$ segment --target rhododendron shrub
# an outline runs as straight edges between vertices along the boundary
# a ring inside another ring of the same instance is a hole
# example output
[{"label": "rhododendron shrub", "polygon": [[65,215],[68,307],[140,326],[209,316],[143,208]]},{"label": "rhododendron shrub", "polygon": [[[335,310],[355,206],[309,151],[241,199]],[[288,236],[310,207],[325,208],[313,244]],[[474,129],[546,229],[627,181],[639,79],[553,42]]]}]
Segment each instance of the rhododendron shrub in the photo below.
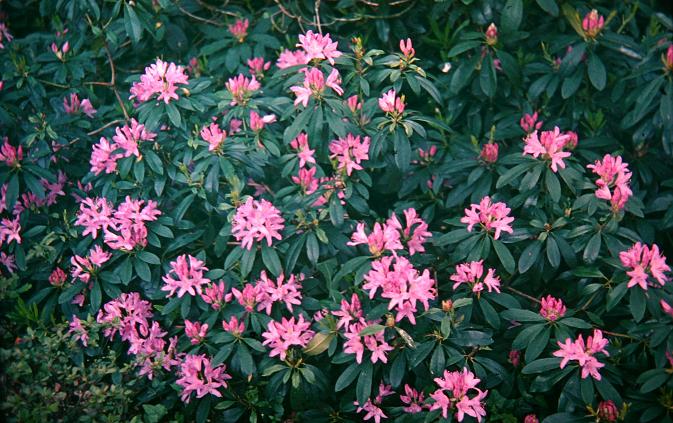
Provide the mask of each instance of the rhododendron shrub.
[{"label": "rhododendron shrub", "polygon": [[[2,340],[9,346],[37,327],[66,325],[76,367],[113,357],[105,384],[138,393],[128,411],[128,421],[159,421],[167,412],[178,421],[496,421],[555,422],[670,421],[673,393],[673,38],[673,23],[659,3],[497,0],[450,2],[375,2],[49,1],[0,3],[0,299],[3,303]],[[13,401],[0,407],[11,411],[33,389],[60,391],[35,381],[5,387]]]}]

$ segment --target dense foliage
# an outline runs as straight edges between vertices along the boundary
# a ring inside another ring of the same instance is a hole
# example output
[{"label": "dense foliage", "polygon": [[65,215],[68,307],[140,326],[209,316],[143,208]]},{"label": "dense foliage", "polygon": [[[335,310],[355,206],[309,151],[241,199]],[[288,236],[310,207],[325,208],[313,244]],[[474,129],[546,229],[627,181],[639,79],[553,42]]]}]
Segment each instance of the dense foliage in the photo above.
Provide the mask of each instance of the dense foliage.
[{"label": "dense foliage", "polygon": [[384,421],[450,421],[555,422],[672,421],[673,402],[673,300],[670,262],[673,246],[673,20],[656,1],[578,1],[542,0],[217,2],[206,0],[5,0],[0,2],[0,259],[2,410],[8,421]]}]

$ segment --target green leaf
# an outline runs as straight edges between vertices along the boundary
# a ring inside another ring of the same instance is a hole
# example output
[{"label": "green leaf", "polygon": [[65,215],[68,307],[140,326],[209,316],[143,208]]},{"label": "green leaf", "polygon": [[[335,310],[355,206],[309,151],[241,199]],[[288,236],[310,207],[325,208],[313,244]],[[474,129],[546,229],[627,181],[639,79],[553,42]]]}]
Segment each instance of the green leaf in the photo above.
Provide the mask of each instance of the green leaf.
[{"label": "green leaf", "polygon": [[593,401],[595,393],[593,383],[593,377],[589,377],[580,379],[580,390],[582,398],[585,404],[591,404]]},{"label": "green leaf", "polygon": [[446,56],[450,58],[458,55],[464,52],[472,49],[483,44],[481,40],[467,40],[454,45],[448,52]]},{"label": "green leaf", "polygon": [[93,288],[92,287],[90,300],[91,302],[91,308],[92,312],[97,312],[101,305],[102,299],[102,295],[100,283],[98,281],[94,281]]},{"label": "green leaf", "polygon": [[529,310],[521,309],[510,309],[502,312],[501,315],[503,319],[512,321],[525,322],[543,322],[547,320],[538,313]]},{"label": "green leaf", "polygon": [[664,369],[652,369],[645,372],[638,377],[637,383],[643,383],[640,389],[640,393],[647,393],[651,392],[655,390],[661,386],[669,380],[670,376]]},{"label": "green leaf", "polygon": [[149,267],[147,263],[137,258],[134,258],[133,265],[137,275],[144,281],[151,282],[151,272]]},{"label": "green leaf", "polygon": [[394,388],[399,386],[404,377],[406,370],[406,358],[405,354],[401,353],[394,359],[390,368],[390,372],[389,379],[391,384]]},{"label": "green leaf", "polygon": [[499,189],[507,185],[511,182],[516,178],[521,175],[527,171],[537,163],[532,162],[527,163],[522,163],[517,165],[510,169],[499,177],[496,183],[496,189]]},{"label": "green leaf", "polygon": [[564,318],[558,321],[559,324],[564,324],[564,325],[576,328],[583,329],[591,329],[592,325],[585,321],[581,319],[572,317],[567,317],[569,318]]},{"label": "green leaf", "polygon": [[278,277],[282,272],[282,268],[280,260],[276,251],[273,247],[269,247],[266,243],[262,243],[262,258],[263,262],[266,267],[274,276]]},{"label": "green leaf", "polygon": [[333,225],[338,228],[343,224],[344,220],[344,210],[338,195],[332,195],[330,198],[329,209],[330,219]]},{"label": "green leaf", "polygon": [[360,331],[358,335],[362,337],[363,336],[373,335],[382,331],[385,329],[385,326],[378,324],[374,324],[364,328]]},{"label": "green leaf", "polygon": [[526,247],[519,258],[518,267],[520,273],[524,273],[530,269],[537,260],[542,246],[542,242],[538,240],[534,240],[533,242]]},{"label": "green leaf", "polygon": [[561,187],[557,177],[551,170],[551,169],[547,167],[545,177],[545,183],[547,191],[550,195],[550,197],[554,202],[558,203],[561,197]]},{"label": "green leaf", "polygon": [[599,56],[595,53],[590,54],[588,60],[588,65],[587,69],[590,80],[592,84],[597,90],[601,91],[605,88],[606,82],[606,69]]},{"label": "green leaf", "polygon": [[402,171],[407,171],[410,161],[411,153],[411,148],[409,139],[400,131],[396,131],[394,139],[395,161],[398,168]]},{"label": "green leaf", "polygon": [[244,248],[240,263],[241,271],[241,276],[246,277],[250,272],[254,264],[257,250],[254,247],[248,250]]},{"label": "green leaf", "polygon": [[135,44],[140,40],[142,33],[142,27],[134,8],[129,5],[129,3],[124,2],[125,11],[124,18],[127,33],[132,39]]},{"label": "green leaf", "polygon": [[159,257],[152,253],[144,250],[137,252],[137,255],[138,258],[146,263],[156,265],[160,265],[161,263]]},{"label": "green leaf", "polygon": [[309,342],[303,349],[303,353],[310,356],[318,355],[325,351],[329,346],[332,340],[335,338],[336,334],[327,332],[317,332],[314,336]]},{"label": "green leaf", "polygon": [[169,103],[164,105],[169,118],[171,122],[174,126],[178,128],[181,127],[181,117],[180,113],[177,108],[173,103]]},{"label": "green leaf", "polygon": [[619,284],[613,288],[609,291],[606,297],[606,311],[609,311],[615,307],[619,303],[626,293],[628,289],[626,281],[623,283]]},{"label": "green leaf", "polygon": [[499,240],[491,239],[494,249],[498,258],[505,269],[509,274],[513,274],[516,269],[516,265],[513,257],[506,245]]},{"label": "green leaf", "polygon": [[497,86],[497,80],[496,76],[495,69],[492,62],[492,57],[487,56],[482,63],[482,68],[480,74],[479,82],[483,93],[488,97],[492,97],[495,95]]},{"label": "green leaf", "polygon": [[591,237],[584,250],[583,256],[584,262],[591,263],[595,261],[599,254],[601,246],[601,233],[597,232]]},{"label": "green leaf", "polygon": [[360,374],[361,368],[356,362],[354,362],[346,368],[340,375],[336,381],[334,391],[338,392],[344,389],[350,385],[357,377]]},{"label": "green leaf", "polygon": [[516,31],[519,27],[521,23],[523,14],[523,4],[522,0],[508,0],[503,9],[500,24],[503,32],[509,32]]},{"label": "green leaf", "polygon": [[538,5],[546,12],[550,14],[556,18],[559,14],[559,10],[558,5],[557,5],[555,0],[536,0]]},{"label": "green leaf", "polygon": [[634,318],[636,322],[640,322],[644,316],[646,308],[646,297],[644,291],[639,287],[635,286],[630,289],[630,300],[629,307]]},{"label": "green leaf", "polygon": [[546,250],[547,258],[552,267],[557,268],[559,267],[561,258],[560,251],[556,241],[552,236],[548,236],[546,242]]},{"label": "green leaf", "polygon": [[307,236],[306,243],[306,250],[308,259],[311,263],[316,264],[319,258],[320,252],[318,240],[314,232],[309,232]]},{"label": "green leaf", "polygon": [[373,376],[373,367],[372,363],[367,361],[361,367],[360,373],[356,387],[356,398],[359,404],[365,404],[371,393],[372,380]]},{"label": "green leaf", "polygon": [[498,314],[494,308],[486,299],[482,297],[477,303],[478,303],[483,313],[486,320],[490,326],[497,330],[500,326],[500,319]]},{"label": "green leaf", "polygon": [[550,370],[559,369],[560,367],[561,359],[556,357],[552,358],[544,358],[536,360],[526,365],[522,370],[522,374],[533,374],[542,373]]}]

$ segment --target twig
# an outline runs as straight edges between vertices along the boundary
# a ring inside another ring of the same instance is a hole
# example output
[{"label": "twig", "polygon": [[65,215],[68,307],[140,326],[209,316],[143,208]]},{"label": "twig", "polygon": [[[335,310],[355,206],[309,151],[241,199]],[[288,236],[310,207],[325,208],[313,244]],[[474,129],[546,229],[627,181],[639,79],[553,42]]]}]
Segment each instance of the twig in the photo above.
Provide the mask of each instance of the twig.
[{"label": "twig", "polygon": [[220,22],[213,21],[205,18],[200,17],[191,13],[182,7],[178,2],[174,0],[173,3],[182,13],[192,18],[193,19],[212,25],[220,27],[224,26],[224,24]]},{"label": "twig", "polygon": [[[197,3],[201,6],[205,8],[214,12],[230,16],[237,17],[239,16],[236,13],[224,10],[208,4],[204,2],[201,0],[196,0]],[[222,5],[222,7],[226,7],[229,2],[230,1],[226,0]]]},{"label": "twig", "polygon": [[507,287],[505,288],[514,293],[530,300],[536,303],[540,304],[542,302],[536,298],[529,295],[514,288],[510,286],[505,286]]},{"label": "twig", "polygon": [[322,31],[320,19],[320,13],[319,9],[320,9],[321,0],[316,0],[314,4],[315,18],[315,23],[319,33],[322,35]]},{"label": "twig", "polygon": [[47,85],[53,86],[59,88],[66,89],[70,88],[69,86],[61,84],[56,83],[38,78],[34,78],[38,81],[43,83]]},{"label": "twig", "polygon": [[101,132],[107,128],[123,122],[125,121],[121,119],[117,119],[110,122],[95,130],[91,131],[87,133],[88,136],[92,136],[97,134]]},{"label": "twig", "polygon": [[[301,16],[293,14],[286,9],[279,0],[274,0],[274,1],[277,5],[282,13],[287,16],[291,19],[296,20],[298,24],[301,31],[301,32],[305,32],[302,22],[304,20]],[[311,22],[307,22],[305,23],[309,23]]]}]

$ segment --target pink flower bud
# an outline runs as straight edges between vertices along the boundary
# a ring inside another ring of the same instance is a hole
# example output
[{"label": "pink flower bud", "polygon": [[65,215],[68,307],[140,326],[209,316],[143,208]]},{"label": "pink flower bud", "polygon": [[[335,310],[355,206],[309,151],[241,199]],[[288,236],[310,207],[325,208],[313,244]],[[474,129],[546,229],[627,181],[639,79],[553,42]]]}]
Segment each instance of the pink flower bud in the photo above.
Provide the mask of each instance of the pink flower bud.
[{"label": "pink flower bud", "polygon": [[49,277],[49,283],[56,287],[62,287],[65,282],[67,278],[66,274],[63,270],[59,268],[55,268],[54,270]]},{"label": "pink flower bud", "polygon": [[400,44],[399,42],[400,49],[408,60],[411,58],[415,55],[415,51],[412,45],[412,42],[410,38],[407,38],[405,42],[405,40],[400,40]]},{"label": "pink flower bud", "polygon": [[610,422],[616,422],[619,416],[619,412],[616,406],[613,401],[607,400],[600,403],[599,402],[597,416],[601,421]]},{"label": "pink flower bud", "polygon": [[535,112],[531,115],[527,113],[520,119],[520,126],[526,133],[530,133],[541,128],[543,121],[537,121],[539,113]]},{"label": "pink flower bud", "polygon": [[667,70],[673,72],[673,44],[670,44],[668,48],[665,54],[666,55],[662,55],[662,61]]},{"label": "pink flower bud", "polygon": [[494,163],[497,161],[498,157],[499,148],[498,144],[494,143],[489,143],[483,145],[479,158],[487,163]]},{"label": "pink flower bud", "polygon": [[520,363],[520,351],[518,350],[511,350],[508,357],[509,361],[514,367],[518,367]]},{"label": "pink flower bud", "polygon": [[535,414],[527,414],[524,419],[524,423],[539,423],[539,420]]},{"label": "pink flower bud", "polygon": [[547,297],[542,298],[541,303],[540,315],[541,315],[550,321],[555,321],[564,316],[566,311],[566,307],[561,300],[548,295]]},{"label": "pink flower bud", "polygon": [[63,54],[67,54],[67,53],[69,50],[69,43],[67,40],[63,45],[61,51],[62,49]]},{"label": "pink flower bud", "polygon": [[248,19],[240,20],[239,18],[233,25],[229,25],[228,28],[229,32],[241,43],[244,41],[248,33],[247,32],[249,25]]},{"label": "pink flower bud", "polygon": [[590,38],[595,38],[599,34],[602,29],[604,25],[604,17],[598,14],[597,10],[595,8],[590,12],[586,14],[582,22],[582,27],[586,36]]},{"label": "pink flower bud", "polygon": [[487,29],[485,34],[486,38],[486,43],[490,46],[492,46],[496,44],[498,40],[498,31],[497,26],[493,23],[491,23]]}]

